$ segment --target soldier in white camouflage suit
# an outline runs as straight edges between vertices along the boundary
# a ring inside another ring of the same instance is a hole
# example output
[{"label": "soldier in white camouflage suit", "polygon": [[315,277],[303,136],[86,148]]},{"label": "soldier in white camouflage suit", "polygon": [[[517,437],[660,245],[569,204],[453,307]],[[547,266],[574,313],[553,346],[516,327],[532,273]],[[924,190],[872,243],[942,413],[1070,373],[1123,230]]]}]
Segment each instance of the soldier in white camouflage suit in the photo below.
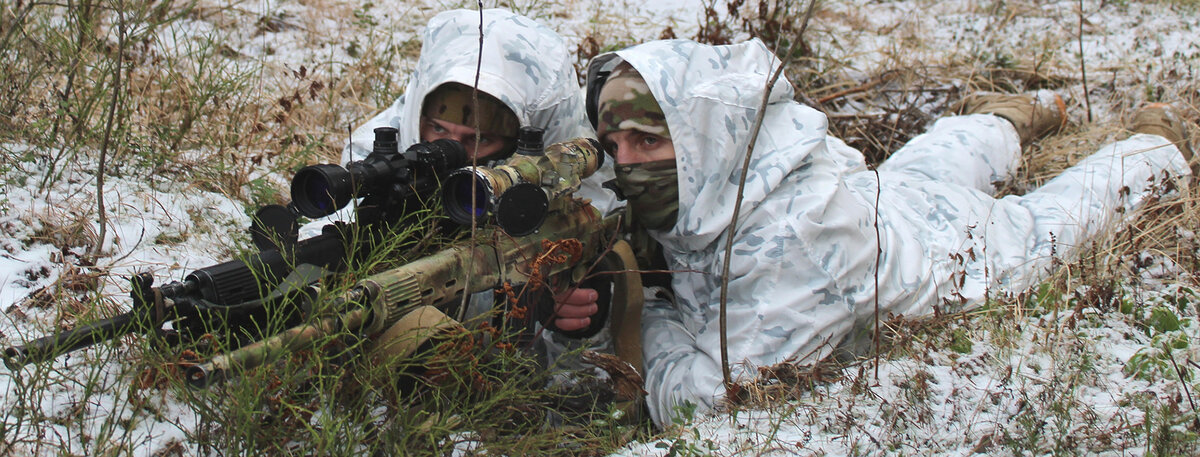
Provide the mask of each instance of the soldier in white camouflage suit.
[{"label": "soldier in white camouflage suit", "polygon": [[[482,12],[483,58],[479,59],[480,12],[475,10],[453,10],[436,15],[424,29],[421,54],[404,92],[392,105],[356,129],[343,152],[343,162],[363,159],[372,149],[375,127],[389,126],[399,129],[401,150],[417,142],[448,138],[457,140],[485,163],[509,156],[515,146],[516,128],[522,126],[538,127],[545,131],[544,143],[548,145],[581,137],[595,137],[583,110],[583,99],[565,40],[552,30],[526,17],[501,9],[487,9]],[[594,200],[603,211],[614,205],[611,193],[600,188],[600,184],[612,177],[611,165],[606,163],[594,177],[586,180],[581,194]],[[483,144],[475,145],[475,119],[470,110],[471,90],[478,69],[479,107]]]},{"label": "soldier in white camouflage suit", "polygon": [[[1133,129],[1140,133],[1105,147],[1028,195],[993,198],[993,183],[1010,177],[1019,165],[1021,146],[1065,123],[1065,107],[1055,95],[976,97],[963,104],[967,115],[944,117],[873,171],[867,169],[862,154],[827,134],[826,115],[794,101],[792,85],[782,79],[773,85],[745,183],[745,194],[733,243],[728,296],[728,351],[735,381],[754,378],[755,368],[789,360],[802,363],[817,361],[870,333],[877,297],[882,315],[923,316],[947,302],[966,307],[980,306],[986,294],[1024,291],[1046,273],[1054,255],[1067,260],[1090,238],[1132,214],[1174,178],[1190,175],[1185,129],[1161,107],[1142,110]],[[649,301],[643,316],[644,369],[649,408],[656,423],[667,424],[685,402],[709,411],[723,396],[718,315],[726,240],[745,154],[766,83],[780,61],[758,40],[731,46],[708,46],[681,40],[648,43],[598,57],[589,68],[589,104],[601,141],[617,161],[617,181],[634,209],[633,216],[664,249],[675,301]]]},{"label": "soldier in white camouflage suit", "polygon": [[[544,143],[548,145],[581,137],[595,137],[585,115],[583,98],[565,41],[554,31],[530,19],[502,9],[487,9],[482,12],[483,58],[479,59],[481,18],[478,10],[457,10],[440,13],[431,20],[424,31],[421,54],[404,92],[392,105],[355,130],[343,153],[343,162],[363,159],[371,152],[375,128],[387,126],[399,129],[401,150],[418,142],[447,138],[457,140],[485,166],[509,156],[515,147],[516,130],[523,125],[545,129]],[[584,183],[577,195],[589,199],[604,213],[615,205],[614,194],[600,187],[603,182],[612,178],[612,164],[608,161]],[[585,317],[559,314],[555,323],[558,328],[573,330],[586,328],[591,322]],[[480,294],[472,303],[470,315],[477,314],[491,305],[490,294]],[[479,117],[474,116],[471,95],[478,68]],[[474,145],[476,120],[480,126],[482,142]]]}]

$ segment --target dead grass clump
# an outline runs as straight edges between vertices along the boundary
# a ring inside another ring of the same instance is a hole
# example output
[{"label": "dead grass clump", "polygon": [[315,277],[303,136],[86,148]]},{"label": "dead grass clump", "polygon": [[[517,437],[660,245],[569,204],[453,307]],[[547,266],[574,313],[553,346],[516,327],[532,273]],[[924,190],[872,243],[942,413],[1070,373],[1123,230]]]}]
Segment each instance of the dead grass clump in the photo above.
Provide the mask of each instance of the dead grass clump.
[{"label": "dead grass clump", "polygon": [[586,85],[588,63],[595,57],[601,54],[604,47],[601,43],[601,39],[589,34],[582,39],[577,46],[575,52],[577,59],[575,65],[576,75],[581,86]]},{"label": "dead grass clump", "polygon": [[709,0],[704,6],[704,17],[699,29],[693,39],[698,42],[715,45],[726,45],[732,43],[733,37],[733,23],[739,9],[745,0],[727,0],[725,3],[730,14],[724,17],[718,10],[718,0]]},{"label": "dead grass clump", "polygon": [[[633,38],[629,36],[629,31],[619,22],[625,19],[607,12],[598,9],[593,12],[589,22],[589,26],[580,33],[582,37],[576,46],[574,67],[578,81],[581,87],[586,87],[587,68],[592,59],[600,54],[619,50],[637,43]],[[659,34],[665,37],[674,37],[674,30],[669,25]]]},{"label": "dead grass clump", "polygon": [[101,285],[101,275],[94,271],[89,271],[70,265],[50,284],[36,289],[4,312],[16,319],[23,321],[28,320],[27,310],[46,309],[53,309],[55,313],[52,329],[60,331],[72,329],[85,322],[90,322],[116,313],[115,304],[97,299],[95,295]]},{"label": "dead grass clump", "polygon": [[[378,35],[361,31],[377,25],[366,6],[362,13],[333,10],[321,13],[358,17],[348,25],[350,61],[271,68],[247,58],[234,38],[244,35],[298,35],[314,40],[323,38],[298,32],[323,27],[324,16],[294,17],[284,10],[257,16],[242,8],[167,1],[133,7],[124,0],[90,0],[70,8],[34,2],[24,3],[0,15],[0,30],[23,33],[0,33],[0,100],[4,139],[36,144],[43,188],[60,179],[63,168],[77,164],[76,155],[92,156],[101,146],[109,104],[115,104],[108,173],[174,177],[257,205],[280,202],[281,189],[299,164],[338,161],[347,130],[330,127],[356,124],[392,101],[401,89],[403,69],[396,66],[418,53],[420,43],[414,34],[399,42],[377,43]],[[182,20],[195,21],[199,31],[185,34],[170,25]],[[122,37],[118,22],[129,24]],[[377,97],[378,103],[364,104],[367,97]],[[119,80],[114,78],[116,65],[121,65]]]},{"label": "dead grass clump", "polygon": [[846,143],[862,152],[868,164],[876,165],[882,162],[911,139],[925,130],[937,117],[937,113],[943,112],[959,98],[960,89],[939,82],[929,74],[929,68],[897,68],[877,75],[862,84],[830,93],[815,92],[810,95],[816,99],[816,106],[829,112],[831,134],[843,139]]},{"label": "dead grass clump", "polygon": [[420,35],[415,32],[406,36],[401,33],[386,35],[365,34],[368,38],[355,47],[360,50],[358,58],[346,64],[339,77],[329,77],[326,97],[337,100],[342,110],[340,119],[322,117],[336,130],[335,135],[348,135],[348,130],[360,124],[391,104],[403,93],[406,77],[419,55],[421,47]]},{"label": "dead grass clump", "polygon": [[739,409],[748,408],[752,409],[769,408],[787,401],[801,401],[819,385],[833,383],[844,379],[847,366],[832,358],[815,363],[805,364],[788,361],[765,367],[759,367],[757,371],[758,378],[750,382],[736,383],[729,388],[722,408]]},{"label": "dead grass clump", "polygon": [[[789,65],[786,72],[790,81],[796,86],[798,101],[828,113],[831,133],[863,152],[869,164],[877,164],[918,133],[958,95],[957,87],[940,81],[931,68],[920,62],[891,65],[868,74],[864,80],[858,80],[848,75],[864,73],[848,59],[839,60],[813,44],[837,40],[830,31],[808,28],[808,11],[820,22],[833,13],[823,10],[819,4],[800,0],[747,2],[743,0],[727,0],[723,5],[711,0],[705,6],[705,16],[693,40],[711,44],[727,44],[746,36],[760,39]],[[838,20],[854,21],[853,14],[838,16]]]},{"label": "dead grass clump", "polygon": [[998,65],[985,68],[971,79],[967,85],[981,91],[1004,92],[1008,93],[1044,89],[1059,89],[1077,81],[1068,77],[1052,73],[1047,73],[1045,69],[1024,64],[1006,64],[1002,62]]},{"label": "dead grass clump", "polygon": [[62,253],[74,248],[82,248],[86,251],[99,242],[94,223],[91,219],[95,213],[85,208],[71,207],[74,203],[65,203],[63,207],[55,206],[47,206],[45,211],[33,226],[37,227],[26,241],[30,243],[44,243],[56,246]]},{"label": "dead grass clump", "polygon": [[[815,363],[788,361],[757,369],[757,378],[752,381],[735,384],[729,391],[725,408],[771,408],[788,401],[812,402],[810,395],[818,395],[814,389],[819,386],[848,381],[860,394],[869,390],[862,383],[874,384],[875,365],[907,357],[926,360],[929,353],[946,350],[961,354],[971,353],[972,341],[978,337],[970,330],[972,319],[977,319],[980,312],[941,314],[930,317],[912,319],[901,316],[890,316],[882,323],[878,345],[874,345],[870,334],[859,335],[857,340],[842,344],[833,355]],[[928,373],[912,378],[916,381],[928,381]],[[1005,312],[1003,307],[986,310],[982,313]],[[878,347],[878,356],[873,351]]]}]

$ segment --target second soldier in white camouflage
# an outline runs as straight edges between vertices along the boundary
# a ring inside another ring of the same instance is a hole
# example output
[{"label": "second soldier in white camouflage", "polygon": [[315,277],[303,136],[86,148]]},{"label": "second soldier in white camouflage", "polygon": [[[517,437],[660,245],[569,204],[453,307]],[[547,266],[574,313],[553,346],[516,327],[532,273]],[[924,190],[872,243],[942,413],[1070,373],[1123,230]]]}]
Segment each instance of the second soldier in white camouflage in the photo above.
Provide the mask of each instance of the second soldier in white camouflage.
[{"label": "second soldier in white camouflage", "polygon": [[[728,300],[728,352],[735,380],[753,379],[756,367],[788,361],[814,362],[869,335],[877,297],[883,315],[922,316],[949,302],[949,311],[981,305],[987,293],[1021,292],[1040,279],[1055,257],[1068,260],[1085,241],[1133,214],[1175,178],[1190,175],[1186,157],[1163,135],[1139,134],[1106,147],[1027,195],[993,198],[993,183],[1009,177],[1019,165],[1022,144],[1062,126],[1065,108],[1054,94],[973,98],[963,105],[966,115],[943,118],[871,172],[860,153],[827,134],[826,115],[794,101],[792,85],[781,79],[772,87],[745,181],[745,194],[732,243]],[[759,40],[728,46],[708,46],[681,40],[648,43],[598,57],[590,64],[588,93],[600,138],[617,161],[617,180],[635,210],[632,215],[664,249],[675,300],[648,302],[642,325],[648,406],[656,423],[666,424],[686,402],[708,411],[724,396],[718,317],[725,249],[745,154],[767,81],[780,62]]]}]

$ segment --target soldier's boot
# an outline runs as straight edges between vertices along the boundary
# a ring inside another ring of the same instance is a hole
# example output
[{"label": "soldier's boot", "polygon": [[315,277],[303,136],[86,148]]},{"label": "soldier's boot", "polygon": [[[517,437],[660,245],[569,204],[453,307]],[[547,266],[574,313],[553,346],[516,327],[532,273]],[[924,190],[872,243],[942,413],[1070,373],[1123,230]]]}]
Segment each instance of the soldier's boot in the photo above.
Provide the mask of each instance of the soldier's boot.
[{"label": "soldier's boot", "polygon": [[1067,124],[1066,105],[1059,95],[1051,91],[1043,90],[1034,95],[984,94],[973,94],[963,99],[951,108],[951,112],[957,114],[992,114],[1010,121],[1017,131],[1022,146],[1026,146],[1032,142],[1046,136],[1060,131]]},{"label": "soldier's boot", "polygon": [[1137,111],[1130,122],[1128,129],[1136,133],[1159,135],[1175,145],[1183,155],[1195,175],[1199,174],[1200,170],[1194,157],[1194,151],[1191,146],[1190,136],[1185,122],[1170,105],[1162,103],[1152,103],[1144,106]]}]

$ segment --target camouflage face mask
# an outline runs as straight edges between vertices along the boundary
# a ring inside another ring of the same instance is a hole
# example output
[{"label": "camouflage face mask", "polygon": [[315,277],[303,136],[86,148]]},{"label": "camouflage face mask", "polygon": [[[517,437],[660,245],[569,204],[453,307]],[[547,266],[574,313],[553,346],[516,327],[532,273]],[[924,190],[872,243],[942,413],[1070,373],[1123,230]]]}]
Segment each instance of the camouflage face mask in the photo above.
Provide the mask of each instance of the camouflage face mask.
[{"label": "camouflage face mask", "polygon": [[632,209],[633,219],[648,229],[662,231],[671,229],[677,222],[679,206],[677,172],[675,159],[620,165],[615,166],[615,175],[617,183]]}]

